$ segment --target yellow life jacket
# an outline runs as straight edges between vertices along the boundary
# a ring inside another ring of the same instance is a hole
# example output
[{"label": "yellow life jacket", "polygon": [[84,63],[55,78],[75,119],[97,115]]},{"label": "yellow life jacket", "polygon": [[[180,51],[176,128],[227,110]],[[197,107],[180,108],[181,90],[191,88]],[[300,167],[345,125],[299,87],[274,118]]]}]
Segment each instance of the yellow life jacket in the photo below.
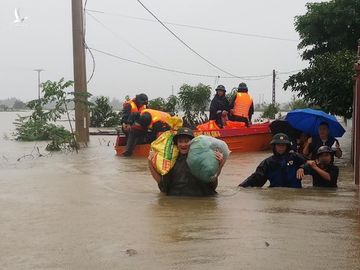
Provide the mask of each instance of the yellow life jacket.
[{"label": "yellow life jacket", "polygon": [[131,107],[131,113],[134,113],[139,112],[141,113],[145,108],[146,110],[146,105],[142,105],[139,109],[137,106],[134,100],[134,99],[127,101],[126,103],[130,105]]},{"label": "yellow life jacket", "polygon": [[172,116],[168,113],[156,110],[150,109],[145,109],[140,113],[142,114],[146,112],[150,114],[152,119],[151,123],[149,127],[149,128],[153,128],[152,127],[155,123],[160,121],[164,123],[168,123],[168,122],[171,117]]}]

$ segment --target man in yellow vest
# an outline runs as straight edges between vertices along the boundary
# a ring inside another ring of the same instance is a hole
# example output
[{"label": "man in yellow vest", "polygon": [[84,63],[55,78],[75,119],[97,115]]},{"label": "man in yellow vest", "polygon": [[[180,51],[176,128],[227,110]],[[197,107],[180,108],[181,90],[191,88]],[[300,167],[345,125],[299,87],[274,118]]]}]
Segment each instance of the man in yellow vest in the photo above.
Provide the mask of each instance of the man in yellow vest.
[{"label": "man in yellow vest", "polygon": [[142,93],[137,95],[133,99],[126,101],[123,106],[122,116],[121,123],[124,134],[128,134],[130,130],[131,125],[133,124],[137,114],[141,113],[146,107],[148,103],[148,97],[146,94]]},{"label": "man in yellow vest", "polygon": [[240,83],[238,88],[237,93],[230,105],[231,110],[230,111],[231,115],[230,119],[234,121],[244,122],[246,124],[247,128],[251,122],[251,119],[254,112],[254,108],[253,101],[252,97],[248,94],[248,88],[246,84],[244,83]]},{"label": "man in yellow vest", "polygon": [[121,154],[127,157],[131,156],[137,144],[146,143],[150,143],[156,139],[159,133],[170,129],[169,125],[167,124],[168,120],[171,116],[168,113],[156,110],[150,109],[144,109],[142,112],[137,114],[137,118],[130,128],[128,134],[126,147],[124,153]]}]

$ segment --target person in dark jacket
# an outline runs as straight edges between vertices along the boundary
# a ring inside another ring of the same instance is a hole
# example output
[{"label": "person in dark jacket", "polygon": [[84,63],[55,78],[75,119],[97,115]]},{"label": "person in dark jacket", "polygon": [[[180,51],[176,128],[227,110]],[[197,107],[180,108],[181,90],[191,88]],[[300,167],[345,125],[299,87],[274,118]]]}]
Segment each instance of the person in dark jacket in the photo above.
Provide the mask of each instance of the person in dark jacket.
[{"label": "person in dark jacket", "polygon": [[224,86],[223,85],[219,85],[215,90],[216,90],[216,94],[212,100],[210,106],[210,120],[215,120],[216,124],[221,128],[223,128],[224,124],[224,120],[228,119],[228,115],[230,110],[230,105],[228,100],[226,96],[225,97],[226,91],[226,90]]},{"label": "person in dark jacket", "polygon": [[278,133],[273,136],[271,143],[273,147],[273,155],[261,162],[254,173],[245,180],[238,186],[243,187],[263,187],[269,179],[270,187],[277,187],[300,188],[302,187],[301,180],[298,170],[305,161],[301,156],[294,152],[290,152],[290,141],[287,135],[283,133]]},{"label": "person in dark jacket", "polygon": [[312,175],[313,181],[313,187],[332,187],[337,188],[337,181],[339,172],[339,168],[333,164],[334,157],[334,153],[330,147],[326,146],[321,146],[317,152],[317,160],[310,160],[305,164],[301,166],[300,173],[300,177],[303,177],[305,175]]},{"label": "person in dark jacket", "polygon": [[[194,137],[193,132],[188,128],[181,128],[173,138],[174,144],[179,148],[179,155],[174,166],[166,175],[162,176],[157,172],[152,163],[153,154],[151,151],[148,158],[149,162],[148,166],[153,177],[158,184],[160,191],[170,196],[211,196],[217,194],[215,190],[216,190],[218,183],[218,178],[209,183],[204,183],[192,174],[186,162],[187,155],[190,147],[190,142]],[[217,174],[218,177],[225,162],[222,152],[215,151],[215,155],[220,164]]]},{"label": "person in dark jacket", "polygon": [[339,141],[330,135],[329,127],[328,123],[324,122],[322,122],[319,126],[318,131],[318,135],[316,136],[310,137],[304,145],[303,154],[313,160],[317,159],[316,158],[318,149],[322,146],[327,146],[331,148],[335,145],[334,150],[334,154],[337,158],[341,158],[342,154],[342,151],[340,147]]}]

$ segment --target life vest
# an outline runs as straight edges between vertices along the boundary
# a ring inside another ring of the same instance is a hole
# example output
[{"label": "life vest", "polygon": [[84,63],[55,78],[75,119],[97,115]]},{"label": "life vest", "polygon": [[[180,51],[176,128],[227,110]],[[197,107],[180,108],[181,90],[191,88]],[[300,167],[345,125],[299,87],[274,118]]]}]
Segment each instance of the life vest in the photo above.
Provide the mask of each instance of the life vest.
[{"label": "life vest", "polygon": [[171,117],[172,116],[168,113],[156,110],[150,109],[143,109],[141,113],[141,114],[146,113],[146,112],[150,114],[152,118],[151,124],[150,124],[149,128],[153,128],[152,127],[155,123],[160,121],[166,124]]},{"label": "life vest", "polygon": [[134,113],[139,112],[141,113],[145,108],[146,110],[146,105],[142,105],[139,109],[134,100],[135,99],[133,99],[128,101],[124,104],[129,104],[131,107],[131,113]]},{"label": "life vest", "polygon": [[248,118],[249,116],[249,110],[253,101],[251,97],[248,93],[237,93],[236,98],[234,104],[234,110],[233,114],[236,116]]}]

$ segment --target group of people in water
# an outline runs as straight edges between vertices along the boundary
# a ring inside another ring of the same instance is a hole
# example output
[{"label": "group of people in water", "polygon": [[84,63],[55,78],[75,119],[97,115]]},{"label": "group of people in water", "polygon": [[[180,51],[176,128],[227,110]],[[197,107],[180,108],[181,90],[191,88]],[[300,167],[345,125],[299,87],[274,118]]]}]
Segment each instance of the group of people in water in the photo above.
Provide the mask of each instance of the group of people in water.
[{"label": "group of people in water", "polygon": [[[268,180],[270,183],[269,187],[302,188],[302,180],[305,175],[312,175],[313,187],[337,187],[337,181],[339,170],[334,164],[334,157],[340,158],[343,154],[338,141],[330,135],[328,123],[324,122],[319,125],[317,136],[302,136],[297,140],[298,146],[294,147],[294,139],[283,133],[275,134],[270,143],[272,147],[273,154],[260,163],[253,174],[238,185],[242,187],[263,187]],[[225,162],[223,154],[215,150],[215,156],[219,163],[219,170],[211,183],[205,183],[196,178],[191,172],[186,162],[186,158],[189,151],[190,142],[194,137],[193,131],[188,128],[180,128],[174,137],[173,142],[179,150],[179,155],[173,168],[165,175],[160,175],[156,170],[151,161],[154,153],[149,153],[149,168],[152,176],[157,183],[160,191],[168,195],[185,196],[206,196],[215,195],[218,183],[218,179]],[[122,123],[123,132],[128,136],[126,148],[122,156],[131,156],[135,146],[139,141],[147,138],[150,142],[155,139],[158,132],[168,130],[165,119],[168,115],[158,111],[146,109],[148,99],[145,94],[140,94],[124,104]],[[220,129],[227,120],[244,122],[247,127],[250,123],[254,111],[253,102],[245,83],[240,83],[235,97],[229,102],[226,98],[226,88],[220,84],[216,89],[216,94],[210,105],[210,119],[215,120]],[[147,133],[150,128],[151,132]]]}]

